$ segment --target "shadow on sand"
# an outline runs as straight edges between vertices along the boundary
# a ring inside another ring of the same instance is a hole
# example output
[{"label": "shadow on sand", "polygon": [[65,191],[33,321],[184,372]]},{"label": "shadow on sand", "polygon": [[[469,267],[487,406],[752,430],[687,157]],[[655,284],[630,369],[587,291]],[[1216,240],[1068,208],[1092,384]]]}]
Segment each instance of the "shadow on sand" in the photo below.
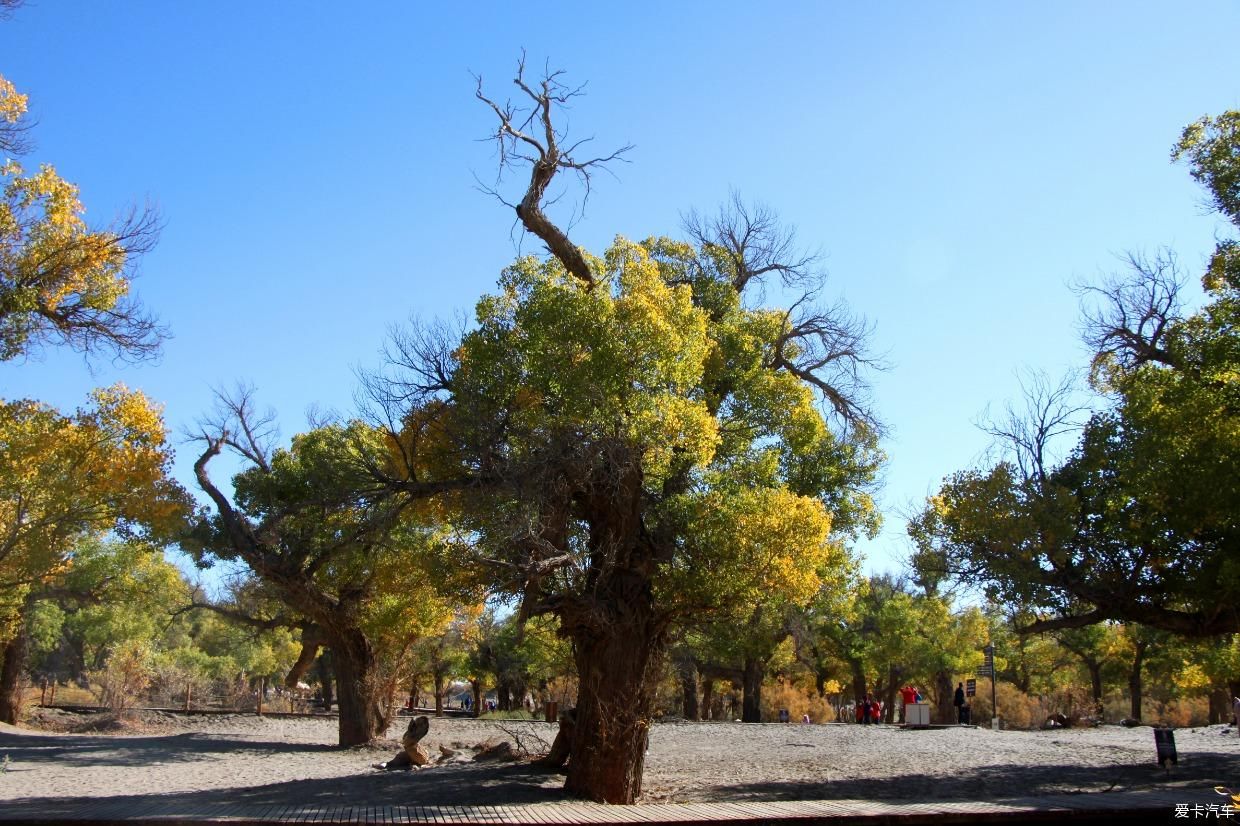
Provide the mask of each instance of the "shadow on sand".
[{"label": "shadow on sand", "polygon": [[1240,773],[1240,756],[1181,752],[1179,764],[1168,772],[1154,763],[1104,766],[1074,766],[1014,764],[1000,764],[976,768],[947,777],[931,774],[871,779],[761,781],[701,789],[713,797],[735,801],[769,801],[867,799],[894,800],[994,800],[1049,795],[1176,788],[1210,791],[1216,785],[1235,785]]}]

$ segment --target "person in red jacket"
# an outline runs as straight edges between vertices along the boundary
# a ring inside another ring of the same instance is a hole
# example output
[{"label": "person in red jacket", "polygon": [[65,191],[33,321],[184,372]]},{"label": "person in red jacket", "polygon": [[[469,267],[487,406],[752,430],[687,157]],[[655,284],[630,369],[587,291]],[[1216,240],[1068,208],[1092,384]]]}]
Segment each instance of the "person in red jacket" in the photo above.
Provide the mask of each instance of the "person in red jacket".
[{"label": "person in red jacket", "polygon": [[900,691],[904,708],[903,717],[903,722],[908,723],[908,707],[917,702],[917,694],[916,689],[909,684],[899,690]]}]

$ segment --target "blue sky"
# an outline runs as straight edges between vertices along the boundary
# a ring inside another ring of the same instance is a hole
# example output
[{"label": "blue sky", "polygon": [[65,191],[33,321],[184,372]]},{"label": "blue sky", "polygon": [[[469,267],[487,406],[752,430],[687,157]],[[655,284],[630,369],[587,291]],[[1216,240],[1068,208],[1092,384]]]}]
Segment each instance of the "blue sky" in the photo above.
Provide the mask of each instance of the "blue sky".
[{"label": "blue sky", "polygon": [[[952,472],[977,460],[989,443],[973,422],[1019,393],[1017,370],[1029,366],[1056,375],[1085,362],[1072,283],[1117,270],[1122,252],[1172,246],[1194,278],[1219,229],[1186,171],[1169,163],[1169,149],[1185,123],[1240,104],[1240,6],[1232,2],[1166,3],[633,3],[596,9],[587,4],[413,4],[86,2],[30,2],[0,27],[0,72],[30,96],[37,148],[26,163],[49,162],[80,187],[91,219],[103,223],[135,202],[157,204],[166,225],[160,244],[144,261],[137,291],[174,333],[159,364],[116,369],[63,352],[0,367],[0,394],[75,407],[93,386],[122,380],[164,403],[169,424],[182,429],[210,406],[211,387],[249,380],[279,413],[285,437],[305,428],[308,407],[350,409],[357,367],[376,366],[386,327],[410,317],[468,311],[517,251],[511,212],[477,190],[474,176],[493,178],[492,117],[474,98],[473,71],[496,96],[506,96],[520,49],[589,85],[568,125],[603,148],[636,144],[616,178],[601,177],[573,240],[599,251],[616,235],[676,234],[683,211],[714,208],[733,190],[775,208],[824,259],[830,299],[842,297],[874,323],[874,346],[893,366],[874,380],[877,411],[890,427],[882,536],[862,545],[872,569],[894,569],[906,551],[902,517]],[[190,485],[193,446],[179,448],[178,475]]]}]

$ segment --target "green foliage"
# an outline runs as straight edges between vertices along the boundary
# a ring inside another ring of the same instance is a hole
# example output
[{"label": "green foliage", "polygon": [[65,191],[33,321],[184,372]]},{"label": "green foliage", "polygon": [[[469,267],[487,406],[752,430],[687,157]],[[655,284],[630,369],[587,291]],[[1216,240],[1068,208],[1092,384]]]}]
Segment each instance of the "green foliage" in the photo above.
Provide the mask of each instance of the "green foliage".
[{"label": "green foliage", "polygon": [[[983,587],[991,599],[1032,606],[1050,614],[1080,616],[1080,622],[1123,619],[1199,637],[1240,630],[1234,606],[1240,598],[1240,532],[1233,515],[1240,511],[1240,496],[1232,469],[1240,465],[1240,293],[1234,270],[1234,240],[1223,240],[1204,278],[1210,302],[1196,313],[1182,314],[1176,299],[1177,284],[1168,258],[1151,263],[1134,257],[1131,278],[1100,290],[1108,306],[1090,318],[1095,385],[1112,398],[1112,406],[1091,416],[1073,453],[1056,468],[1014,461],[952,475],[909,528],[918,550],[916,563],[923,579],[946,575]],[[1217,208],[1234,225],[1240,218],[1236,189],[1240,114],[1230,112],[1188,127],[1175,154],[1189,161],[1192,174],[1207,187]]]}]

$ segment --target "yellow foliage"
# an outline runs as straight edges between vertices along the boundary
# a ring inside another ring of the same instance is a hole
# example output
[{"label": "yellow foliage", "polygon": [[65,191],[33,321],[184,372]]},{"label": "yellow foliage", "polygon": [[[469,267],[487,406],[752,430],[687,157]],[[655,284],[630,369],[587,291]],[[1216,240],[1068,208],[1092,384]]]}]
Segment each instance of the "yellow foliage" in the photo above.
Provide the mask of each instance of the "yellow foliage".
[{"label": "yellow foliage", "polygon": [[9,602],[19,590],[65,570],[74,541],[88,533],[141,526],[156,532],[173,528],[191,507],[191,499],[169,475],[172,454],[160,413],[142,394],[119,385],[94,392],[92,406],[67,417],[49,406],[27,400],[0,403],[0,528],[0,580],[16,590],[6,592]]},{"label": "yellow foliage", "polygon": [[28,96],[17,92],[13,84],[0,75],[0,118],[10,124],[16,124],[26,112]]}]

